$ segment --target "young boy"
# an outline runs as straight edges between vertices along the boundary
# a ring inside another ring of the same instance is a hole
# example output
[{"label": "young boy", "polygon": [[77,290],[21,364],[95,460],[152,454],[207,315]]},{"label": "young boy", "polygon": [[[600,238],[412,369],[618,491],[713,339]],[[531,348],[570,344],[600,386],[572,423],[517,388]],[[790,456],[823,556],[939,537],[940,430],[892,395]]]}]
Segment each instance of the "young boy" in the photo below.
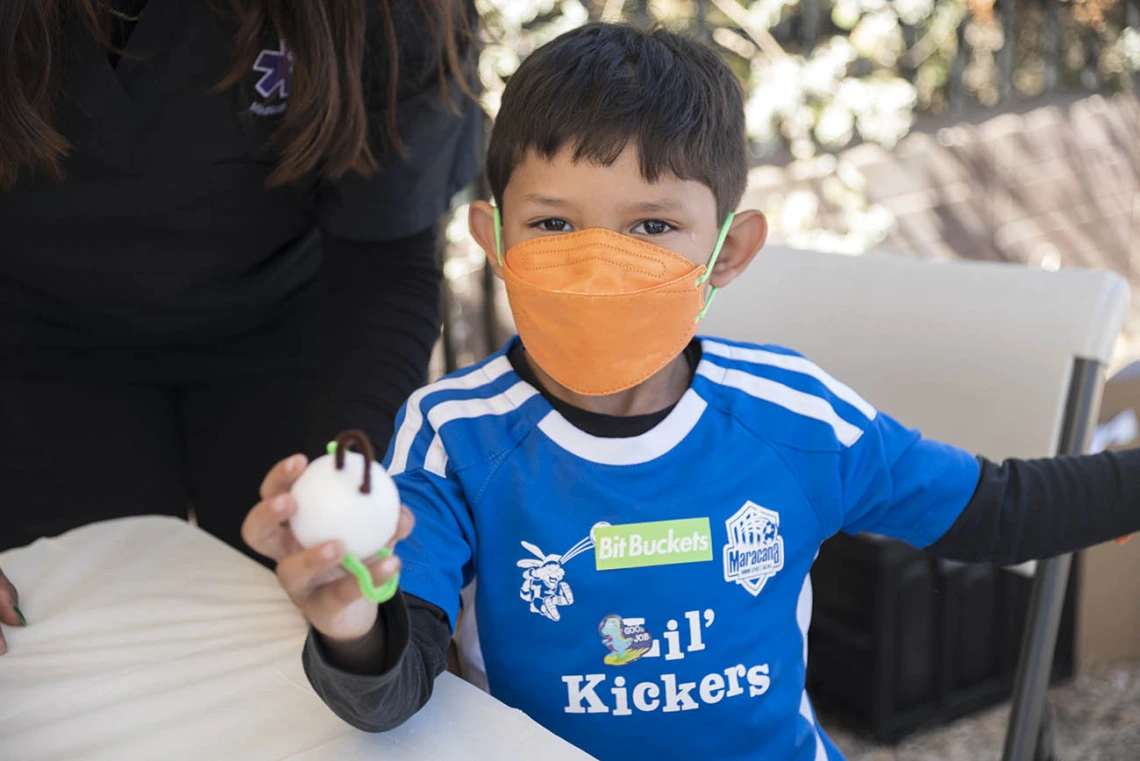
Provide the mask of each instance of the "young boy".
[{"label": "young boy", "polygon": [[[314,626],[303,656],[311,683],[334,711],[355,726],[378,732],[402,723],[427,701],[460,614],[460,590],[477,578],[478,631],[490,692],[600,759],[648,758],[836,760],[841,756],[819,726],[804,687],[811,600],[809,571],[821,542],[839,531],[889,534],[948,558],[1009,563],[1066,552],[1140,529],[1137,453],[993,464],[904,428],[807,360],[786,349],[692,338],[715,288],[729,285],[765,242],[766,222],[758,211],[732,212],[744,191],[747,158],[741,87],[714,52],[671,33],[592,23],[556,39],[526,59],[506,89],[486,160],[496,205],[472,204],[470,229],[507,287],[520,335],[488,360],[416,392],[404,406],[386,462],[417,525],[400,547],[403,593],[380,607],[360,599],[354,579],[334,573],[344,551],[338,542],[302,552],[279,525],[294,509],[286,490],[304,462],[298,457],[277,467],[246,525],[250,544],[278,559],[281,582]],[[378,583],[401,567],[392,557],[372,564]]]}]

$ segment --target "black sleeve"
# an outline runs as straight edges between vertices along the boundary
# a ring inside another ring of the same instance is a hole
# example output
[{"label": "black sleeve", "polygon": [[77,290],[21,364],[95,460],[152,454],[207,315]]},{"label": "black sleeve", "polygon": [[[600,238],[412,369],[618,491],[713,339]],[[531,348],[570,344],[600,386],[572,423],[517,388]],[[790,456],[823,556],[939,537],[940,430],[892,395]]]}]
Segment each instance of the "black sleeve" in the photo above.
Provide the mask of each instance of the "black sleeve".
[{"label": "black sleeve", "polygon": [[413,596],[401,594],[381,606],[374,637],[383,643],[372,665],[351,671],[344,670],[331,662],[319,636],[311,630],[305,645],[302,658],[305,672],[315,691],[337,716],[356,728],[370,732],[383,732],[397,727],[417,712],[431,697],[435,679],[446,669],[451,632],[446,614],[439,608]]},{"label": "black sleeve", "polygon": [[428,362],[440,329],[440,269],[437,263],[435,228],[429,228],[409,237],[381,243],[364,243],[326,236],[320,280],[322,307],[315,416],[308,448],[310,455],[323,455],[325,444],[341,430],[357,427],[369,434],[380,458],[389,441],[398,409],[413,391],[426,382]]},{"label": "black sleeve", "polygon": [[1127,451],[1032,460],[1006,460],[1001,466],[980,457],[980,479],[972,499],[945,535],[927,549],[936,556],[957,561],[1011,564],[1060,555],[1140,531],[1140,448]]}]

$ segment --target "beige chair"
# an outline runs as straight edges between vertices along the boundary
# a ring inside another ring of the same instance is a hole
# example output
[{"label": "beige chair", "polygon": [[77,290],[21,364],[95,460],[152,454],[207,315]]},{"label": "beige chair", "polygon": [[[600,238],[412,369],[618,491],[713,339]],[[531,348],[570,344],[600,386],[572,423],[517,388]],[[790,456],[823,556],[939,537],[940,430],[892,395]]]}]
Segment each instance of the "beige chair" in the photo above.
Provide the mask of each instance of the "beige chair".
[{"label": "beige chair", "polygon": [[[1104,373],[1130,297],[1124,279],[1110,272],[1070,270],[1052,273],[1021,266],[980,263],[939,263],[879,255],[848,257],[771,247],[763,250],[749,271],[718,296],[701,328],[701,333],[739,340],[780,345],[800,351],[883,410],[930,436],[997,460],[1085,451],[1097,416]],[[1005,761],[1030,761],[1037,745],[1070,560],[1068,556],[1038,564],[1004,756]]]}]

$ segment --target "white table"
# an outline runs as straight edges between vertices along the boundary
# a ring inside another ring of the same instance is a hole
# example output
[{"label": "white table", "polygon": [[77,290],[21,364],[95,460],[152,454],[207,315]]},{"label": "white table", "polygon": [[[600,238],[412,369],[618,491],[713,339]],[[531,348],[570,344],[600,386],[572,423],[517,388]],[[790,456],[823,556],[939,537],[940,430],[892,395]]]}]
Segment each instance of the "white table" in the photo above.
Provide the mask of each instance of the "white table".
[{"label": "white table", "polygon": [[4,629],[11,651],[0,658],[0,761],[149,761],[186,760],[294,761],[386,759],[436,759],[581,761],[589,757],[500,702],[448,673],[437,679],[433,700],[403,727],[380,736],[359,732],[336,718],[312,691],[302,671],[300,653],[306,626],[268,571],[193,526],[172,518],[144,517],[98,523],[0,555],[0,565],[21,591],[21,607],[31,623],[27,629]]}]

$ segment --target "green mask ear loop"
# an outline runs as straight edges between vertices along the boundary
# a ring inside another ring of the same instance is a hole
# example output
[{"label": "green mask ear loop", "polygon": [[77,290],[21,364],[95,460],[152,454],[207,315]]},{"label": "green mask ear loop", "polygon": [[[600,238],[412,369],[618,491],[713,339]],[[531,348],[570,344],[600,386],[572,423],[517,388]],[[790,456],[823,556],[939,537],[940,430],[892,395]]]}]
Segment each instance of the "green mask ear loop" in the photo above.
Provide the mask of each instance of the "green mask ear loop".
[{"label": "green mask ear loop", "polygon": [[[706,267],[706,271],[697,281],[697,288],[703,287],[710,278],[724,243],[729,232],[734,218],[734,213],[729,213],[721,228],[713,251]],[[710,286],[710,290],[704,306],[695,319],[698,324],[702,321],[710,307],[719,288]]]},{"label": "green mask ear loop", "polygon": [[[365,564],[351,554],[347,554],[342,562],[342,566],[356,577],[362,594],[367,599],[375,603],[382,604],[392,599],[398,590],[399,582],[399,573],[378,587],[373,584],[371,572]],[[385,546],[378,551],[377,557],[386,558],[392,556],[392,550]],[[335,455],[337,444],[334,440],[328,444],[327,449],[328,454]]]},{"label": "green mask ear loop", "polygon": [[494,209],[494,228],[496,248],[496,252],[500,266],[504,266],[502,246],[502,234],[500,209],[496,206]]}]

